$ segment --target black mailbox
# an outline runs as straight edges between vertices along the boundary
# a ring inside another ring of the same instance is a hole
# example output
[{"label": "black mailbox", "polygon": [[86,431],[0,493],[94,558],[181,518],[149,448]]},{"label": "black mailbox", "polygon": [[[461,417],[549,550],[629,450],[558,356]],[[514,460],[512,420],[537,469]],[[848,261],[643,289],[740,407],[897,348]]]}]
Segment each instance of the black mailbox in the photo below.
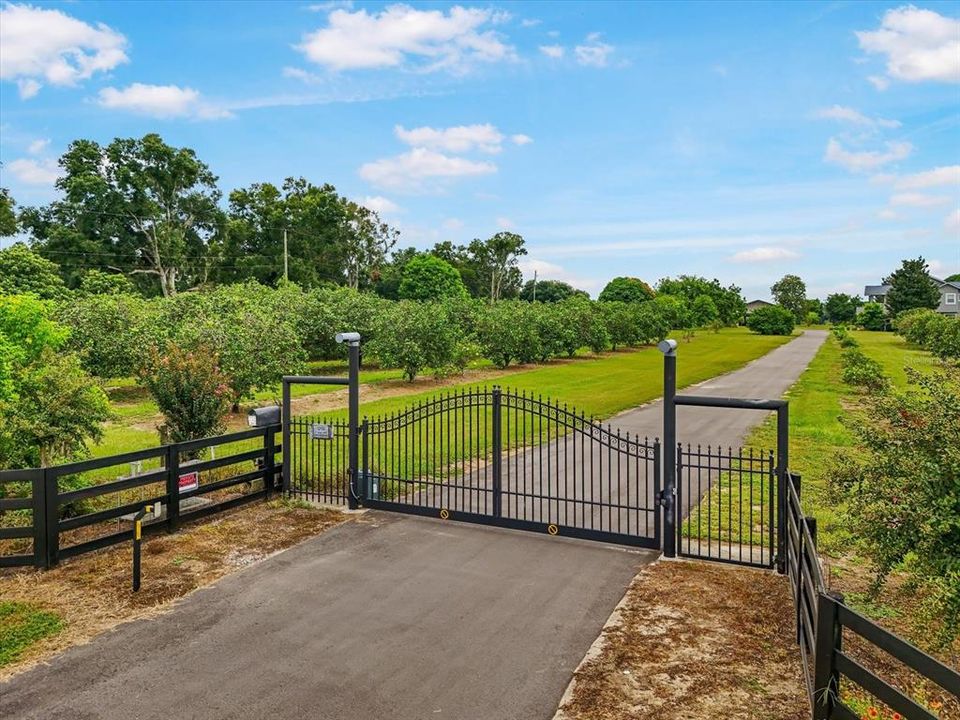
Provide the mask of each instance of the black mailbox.
[{"label": "black mailbox", "polygon": [[267,406],[265,407],[251,409],[248,415],[248,425],[251,427],[264,427],[281,423],[281,408],[278,406]]}]

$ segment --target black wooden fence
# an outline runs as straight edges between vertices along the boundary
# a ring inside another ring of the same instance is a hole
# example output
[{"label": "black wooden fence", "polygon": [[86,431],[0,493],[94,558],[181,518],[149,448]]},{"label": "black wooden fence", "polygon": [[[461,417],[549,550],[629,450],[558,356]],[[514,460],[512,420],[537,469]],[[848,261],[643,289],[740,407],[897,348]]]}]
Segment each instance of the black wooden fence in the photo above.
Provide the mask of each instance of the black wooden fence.
[{"label": "black wooden fence", "polygon": [[[279,484],[280,467],[276,455],[282,450],[276,439],[280,424],[47,468],[0,471],[0,545],[13,550],[0,553],[0,567],[27,566],[50,568],[60,560],[129,540],[131,525],[123,522],[145,505],[162,505],[163,513],[144,525],[144,533],[175,532],[182,521],[190,521],[271,495]],[[216,448],[231,444],[230,453],[216,458]],[[124,472],[116,477],[116,467],[122,467]],[[93,481],[89,475],[100,473]]]},{"label": "black wooden fence", "polygon": [[[928,679],[954,695],[960,694],[960,674],[845,605],[841,597],[826,590],[816,550],[816,521],[803,515],[800,499],[800,477],[793,475],[786,489],[786,566],[796,613],[797,634],[807,691],[812,704],[814,720],[857,720],[861,717],[844,700],[851,690],[858,689],[909,720],[936,720],[937,716],[900,690],[884,680],[866,666],[877,653],[886,653],[920,676]],[[850,652],[849,632],[856,636],[857,653]],[[848,633],[847,650],[844,645],[845,629]]]}]

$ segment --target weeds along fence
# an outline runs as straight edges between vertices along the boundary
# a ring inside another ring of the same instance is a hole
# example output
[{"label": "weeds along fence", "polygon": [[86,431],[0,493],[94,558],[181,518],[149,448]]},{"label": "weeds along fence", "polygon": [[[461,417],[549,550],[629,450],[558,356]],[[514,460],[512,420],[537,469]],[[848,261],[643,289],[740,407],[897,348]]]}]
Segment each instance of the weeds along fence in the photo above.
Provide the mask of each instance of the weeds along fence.
[{"label": "weeds along fence", "polygon": [[870,697],[883,706],[909,720],[935,720],[938,716],[867,667],[887,664],[892,659],[955,696],[960,695],[960,674],[914,646],[845,605],[842,598],[827,591],[816,549],[816,520],[804,516],[800,500],[800,477],[792,474],[786,488],[786,567],[795,609],[797,634],[807,692],[811,702],[814,720],[859,720],[863,715],[850,706],[859,698]]},{"label": "weeds along fence", "polygon": [[276,425],[46,468],[0,471],[0,567],[27,566],[50,568],[61,560],[129,540],[133,514],[147,504],[161,507],[142,527],[145,534],[176,531],[181,522],[191,521],[269,496],[279,488],[281,445],[276,442],[281,425]]}]

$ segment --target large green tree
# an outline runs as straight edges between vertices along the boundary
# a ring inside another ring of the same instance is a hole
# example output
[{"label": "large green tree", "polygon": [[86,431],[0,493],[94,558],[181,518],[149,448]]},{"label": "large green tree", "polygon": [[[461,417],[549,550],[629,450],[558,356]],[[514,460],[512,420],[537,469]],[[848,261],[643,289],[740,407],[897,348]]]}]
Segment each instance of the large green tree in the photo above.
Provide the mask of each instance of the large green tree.
[{"label": "large green tree", "polygon": [[468,247],[470,261],[488,293],[489,302],[495,302],[504,297],[516,297],[519,293],[522,280],[522,275],[518,267],[519,257],[527,254],[524,239],[518,234],[504,231],[497,233],[487,240],[474,239]]},{"label": "large green tree", "polygon": [[43,299],[59,299],[65,297],[67,290],[59,272],[57,264],[46,259],[33,252],[23,243],[16,243],[10,247],[0,250],[0,293],[11,294],[22,294],[31,293]]},{"label": "large green tree", "polygon": [[284,278],[284,253],[286,248],[287,278],[302,287],[315,287],[324,282],[343,284],[353,288],[368,287],[376,281],[399,234],[372,211],[339,195],[331,184],[315,185],[304,178],[286,178],[280,189],[271,183],[259,183],[230,192],[227,230],[218,249],[220,260],[216,276],[219,280],[234,281],[252,278],[263,284],[273,285]]},{"label": "large green tree", "polygon": [[71,287],[79,283],[79,274],[91,266],[156,278],[156,287],[165,297],[205,282],[209,269],[206,246],[222,224],[217,179],[192,149],[169,146],[155,133],[138,138],[117,138],[104,147],[91,140],[74,140],[59,162],[63,172],[56,184],[63,197],[43,208],[28,208],[20,215],[23,226],[35,237],[40,253],[59,260]]},{"label": "large green tree", "polygon": [[805,320],[806,310],[806,285],[798,275],[787,274],[771,286],[771,292],[777,304],[793,313],[796,322],[801,323]]},{"label": "large green tree", "polygon": [[893,272],[884,282],[890,286],[886,299],[887,306],[891,314],[895,316],[902,312],[917,308],[936,308],[940,301],[940,293],[937,286],[930,277],[927,264],[922,256],[914,260],[903,260],[900,268]]},{"label": "large green tree", "polygon": [[459,273],[451,264],[433,255],[423,254],[415,257],[406,263],[398,290],[398,294],[401,299],[414,300],[438,300],[446,298],[467,298],[467,291]]},{"label": "large green tree", "polygon": [[15,235],[18,228],[18,224],[15,209],[16,204],[8,189],[0,187],[0,237],[5,237]]},{"label": "large green tree", "polygon": [[667,295],[680,298],[685,301],[688,306],[692,306],[698,297],[706,295],[712,299],[719,315],[720,321],[726,325],[735,325],[742,321],[746,311],[746,305],[739,287],[734,284],[724,288],[718,279],[709,280],[703,277],[688,275],[681,275],[676,278],[664,278],[658,283],[657,290],[661,295]]},{"label": "large green tree", "polygon": [[574,296],[589,297],[586,292],[577,289],[565,282],[553,280],[535,280],[531,279],[524,284],[519,297],[523,300],[551,303],[560,302]]},{"label": "large green tree", "polygon": [[632,277],[623,276],[613,278],[601,291],[598,298],[601,302],[623,302],[628,303],[643,302],[651,299],[656,295],[648,284],[642,280]]},{"label": "large green tree", "polygon": [[827,320],[833,323],[841,323],[852,322],[855,318],[857,309],[863,302],[857,297],[841,293],[835,293],[827,296],[826,302],[824,304],[824,310]]}]

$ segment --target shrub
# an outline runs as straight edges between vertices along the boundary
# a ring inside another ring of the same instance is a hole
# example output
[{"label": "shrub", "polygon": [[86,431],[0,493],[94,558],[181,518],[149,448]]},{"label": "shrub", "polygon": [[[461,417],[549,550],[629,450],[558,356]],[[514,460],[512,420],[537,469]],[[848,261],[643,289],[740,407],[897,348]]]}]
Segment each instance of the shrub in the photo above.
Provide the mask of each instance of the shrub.
[{"label": "shrub", "polygon": [[857,323],[866,330],[876,331],[885,330],[887,323],[887,319],[886,310],[882,304],[874,302],[870,302],[863,306],[862,310],[857,316]]},{"label": "shrub", "polygon": [[634,307],[634,318],[636,326],[636,333],[638,341],[647,344],[656,343],[666,338],[672,328],[666,314],[659,303],[651,302]]},{"label": "shrub", "polygon": [[157,305],[137,296],[108,294],[83,297],[77,297],[71,302],[62,304],[57,313],[57,319],[71,330],[67,346],[80,354],[84,368],[93,375],[102,378],[126,377],[138,373],[146,359],[145,348],[156,343],[158,328],[155,320]]},{"label": "shrub", "polygon": [[900,313],[896,318],[893,324],[895,331],[911,343],[922,346],[928,342],[928,324],[939,317],[938,313],[927,308],[916,308]]},{"label": "shrub", "polygon": [[432,254],[420,254],[408,261],[404,267],[398,292],[401,299],[418,300],[438,300],[450,297],[467,297],[468,293],[458,270],[448,262]]},{"label": "shrub", "polygon": [[794,314],[785,308],[778,306],[761,307],[748,315],[747,324],[752,331],[763,335],[789,335],[793,332],[795,324]]},{"label": "shrub", "polygon": [[645,305],[629,304],[618,301],[600,303],[598,309],[601,314],[611,347],[615,350],[619,346],[629,346],[635,344],[638,338],[638,329],[636,309]]},{"label": "shrub", "polygon": [[689,311],[687,303],[682,297],[662,294],[652,300],[652,302],[665,321],[668,325],[670,329],[682,329],[690,326],[689,315]]},{"label": "shrub", "polygon": [[109,273],[96,269],[92,269],[85,272],[81,278],[79,289],[81,294],[92,295],[129,295],[135,293],[135,288],[128,276],[118,273]]},{"label": "shrub", "polygon": [[692,322],[693,327],[706,327],[711,325],[719,319],[719,313],[716,305],[712,298],[708,295],[700,295],[694,301],[690,309]]},{"label": "shrub", "polygon": [[889,381],[883,373],[882,366],[875,360],[867,356],[856,347],[845,350],[842,354],[841,359],[842,370],[841,374],[842,380],[848,384],[876,391],[885,389],[888,385]]},{"label": "shrub", "polygon": [[381,317],[376,339],[368,345],[369,352],[379,360],[382,366],[402,368],[406,379],[412,382],[424,368],[433,368],[438,374],[457,365],[463,366],[464,358],[461,351],[462,336],[460,330],[451,317],[448,308],[438,303],[422,303],[410,301],[399,301]]},{"label": "shrub", "polygon": [[829,489],[846,503],[843,512],[860,544],[859,550],[871,560],[876,570],[877,589],[892,570],[899,568],[908,574],[924,611],[917,616],[916,629],[923,638],[945,644],[955,640],[960,632],[960,366],[943,364],[927,377],[907,367],[908,380],[921,391],[880,393],[863,399],[863,411],[846,423],[859,441],[858,447],[843,452],[834,463]]},{"label": "shrub", "polygon": [[60,274],[58,265],[35,253],[22,242],[18,242],[7,248],[0,250],[0,293],[9,295],[22,294],[32,294],[42,299],[61,299],[68,296],[68,292]]},{"label": "shrub", "polygon": [[484,357],[490,359],[498,369],[507,367],[511,362],[540,357],[540,340],[535,323],[529,321],[533,318],[532,303],[513,301],[501,301],[484,307],[478,313],[476,321],[476,338]]},{"label": "shrub", "polygon": [[924,346],[932,353],[945,360],[951,359],[956,360],[960,359],[960,318],[950,318],[938,315],[936,319],[929,322],[927,326],[928,338]]},{"label": "shrub", "polygon": [[[609,346],[610,338],[601,313],[594,303],[580,297],[573,297],[559,304],[564,324],[574,332],[566,348],[568,356],[572,357],[576,350],[585,346],[590,348],[592,352],[597,353],[601,352]],[[572,347],[575,341],[577,347]]]},{"label": "shrub", "polygon": [[164,423],[160,428],[161,443],[180,442],[212,436],[222,432],[231,397],[230,379],[219,366],[219,359],[213,348],[200,346],[187,349],[169,341],[162,352],[152,349],[145,368],[141,374],[141,380],[152,396],[164,417]]}]

